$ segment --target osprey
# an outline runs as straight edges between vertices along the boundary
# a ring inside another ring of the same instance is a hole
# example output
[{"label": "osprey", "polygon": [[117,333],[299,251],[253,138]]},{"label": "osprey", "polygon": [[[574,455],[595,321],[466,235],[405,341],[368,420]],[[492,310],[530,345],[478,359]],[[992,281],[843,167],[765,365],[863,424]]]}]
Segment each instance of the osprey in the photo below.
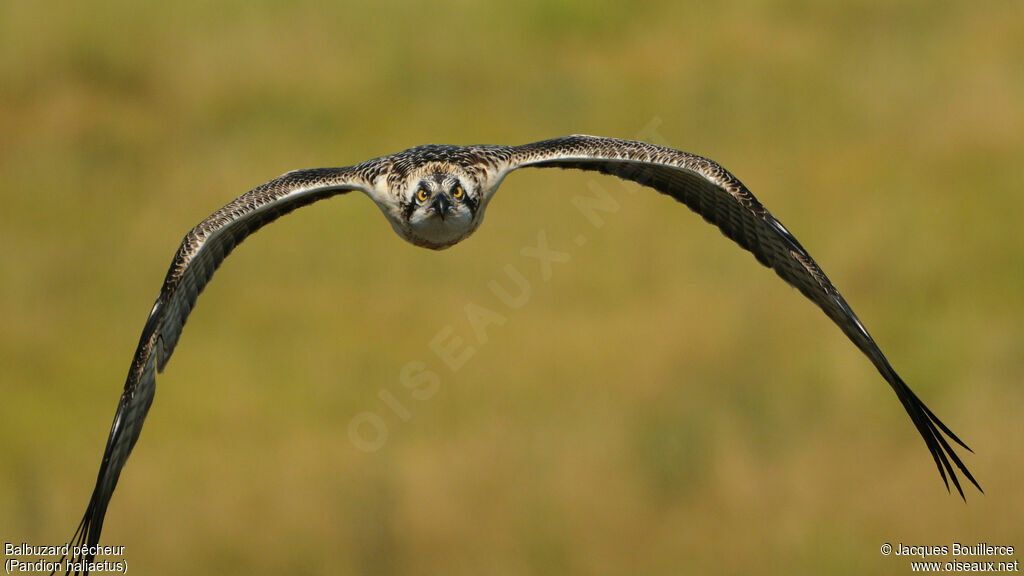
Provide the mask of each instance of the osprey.
[{"label": "osprey", "polygon": [[[963,498],[956,468],[980,491],[980,487],[951,446],[950,441],[971,450],[925,406],[897,374],[852,309],[800,243],[732,174],[710,159],[647,143],[582,135],[576,135],[517,146],[421,146],[347,167],[291,171],[242,195],[204,219],[183,238],[144,327],[111,428],[96,483],[84,515],[73,538],[73,545],[97,545],[105,513],[121,471],[137,440],[154,396],[156,374],[165,368],[197,298],[224,258],[244,239],[275,219],[305,205],[353,191],[363,192],[375,202],[396,232],[412,244],[437,250],[448,248],[472,234],[480,225],[489,202],[508,172],[525,167],[577,169],[613,175],[654,189],[686,205],[819,306],[868,358],[895,392],[928,447],[948,491],[950,480]],[[91,563],[95,554],[77,554],[74,560]]]}]

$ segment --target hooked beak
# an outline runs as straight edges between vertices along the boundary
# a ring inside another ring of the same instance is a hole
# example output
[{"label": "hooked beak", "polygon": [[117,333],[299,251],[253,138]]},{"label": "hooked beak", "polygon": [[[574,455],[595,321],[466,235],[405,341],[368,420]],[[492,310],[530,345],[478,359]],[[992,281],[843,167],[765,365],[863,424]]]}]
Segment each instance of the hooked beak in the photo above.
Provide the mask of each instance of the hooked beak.
[{"label": "hooked beak", "polygon": [[451,206],[451,202],[448,198],[446,194],[442,192],[436,195],[430,206],[433,211],[440,216],[443,221]]}]

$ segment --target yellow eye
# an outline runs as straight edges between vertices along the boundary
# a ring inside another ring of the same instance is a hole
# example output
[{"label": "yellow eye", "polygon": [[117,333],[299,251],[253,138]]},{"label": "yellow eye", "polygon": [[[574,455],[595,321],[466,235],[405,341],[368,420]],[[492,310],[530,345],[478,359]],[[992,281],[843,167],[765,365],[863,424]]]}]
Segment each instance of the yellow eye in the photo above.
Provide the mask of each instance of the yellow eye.
[{"label": "yellow eye", "polygon": [[417,201],[424,202],[429,199],[430,195],[429,191],[423,188],[418,190],[416,195]]},{"label": "yellow eye", "polygon": [[451,194],[453,198],[457,199],[461,199],[464,195],[464,190],[460,185],[456,185]]}]

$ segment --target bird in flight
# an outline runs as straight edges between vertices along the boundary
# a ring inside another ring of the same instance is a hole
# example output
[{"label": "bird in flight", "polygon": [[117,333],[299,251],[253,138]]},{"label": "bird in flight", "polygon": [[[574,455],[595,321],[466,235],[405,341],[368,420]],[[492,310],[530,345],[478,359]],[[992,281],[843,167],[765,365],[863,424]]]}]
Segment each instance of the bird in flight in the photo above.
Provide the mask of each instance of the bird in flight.
[{"label": "bird in flight", "polygon": [[[288,212],[324,199],[354,191],[363,192],[375,202],[399,236],[413,244],[436,250],[448,248],[471,235],[480,226],[488,203],[508,173],[524,167],[575,169],[601,172],[650,187],[686,205],[819,306],[845,334],[866,355],[895,392],[928,447],[948,491],[950,480],[962,498],[964,494],[956,470],[981,489],[950,443],[971,450],[929,410],[896,373],[853,310],[800,243],[732,174],[710,159],[647,143],[582,135],[575,135],[518,146],[460,146],[424,145],[348,167],[307,169],[289,172],[243,194],[206,218],[186,234],[174,257],[157,298],[145,324],[110,431],[96,483],[84,515],[72,539],[74,545],[97,545],[107,507],[121,472],[137,440],[154,396],[156,373],[164,370],[197,298],[224,258],[248,236]],[[89,564],[95,555],[83,554],[74,559]]]}]

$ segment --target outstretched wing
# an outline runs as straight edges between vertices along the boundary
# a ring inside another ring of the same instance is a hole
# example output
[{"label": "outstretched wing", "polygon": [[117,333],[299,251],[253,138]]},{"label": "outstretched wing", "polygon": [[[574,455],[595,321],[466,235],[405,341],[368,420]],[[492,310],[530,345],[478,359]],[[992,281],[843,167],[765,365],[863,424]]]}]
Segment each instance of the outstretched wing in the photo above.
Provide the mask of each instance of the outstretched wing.
[{"label": "outstretched wing", "polygon": [[[72,539],[72,546],[95,546],[98,542],[106,510],[122,469],[138,438],[155,393],[155,374],[162,371],[170,357],[199,294],[227,255],[248,236],[279,217],[298,208],[335,195],[358,189],[372,195],[372,187],[361,175],[357,167],[304,170],[289,172],[250,191],[226,205],[201,222],[185,236],[171,264],[158,297],[144,327],[111,428],[95,486],[83,518]],[[93,563],[94,554],[76,554],[68,564],[67,573],[88,573],[88,567],[82,568],[82,562]]]},{"label": "outstretched wing", "polygon": [[947,488],[951,479],[962,498],[964,494],[954,469],[954,464],[973,485],[982,490],[948,442],[947,437],[969,451],[968,447],[936,417],[900,378],[845,300],[798,241],[732,174],[711,160],[664,147],[638,142],[581,135],[577,135],[513,147],[505,170],[497,176],[498,183],[509,171],[523,167],[550,167],[596,171],[617,176],[655,189],[683,203],[721,230],[723,234],[753,254],[760,263],[773,269],[783,279],[820,307],[873,363],[893,389],[927,444]]}]

